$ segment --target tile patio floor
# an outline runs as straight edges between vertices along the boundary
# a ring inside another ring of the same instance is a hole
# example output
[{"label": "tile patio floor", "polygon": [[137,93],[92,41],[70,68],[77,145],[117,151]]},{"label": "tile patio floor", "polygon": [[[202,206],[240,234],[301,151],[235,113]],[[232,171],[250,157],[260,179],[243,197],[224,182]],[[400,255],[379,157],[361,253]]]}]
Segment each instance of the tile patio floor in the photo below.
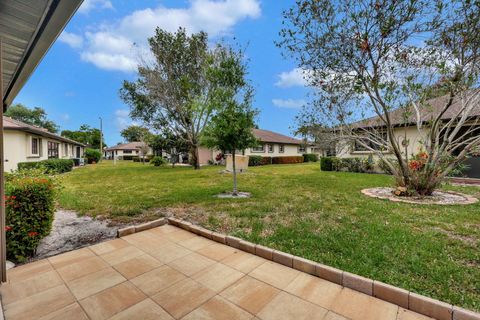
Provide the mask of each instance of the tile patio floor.
[{"label": "tile patio floor", "polygon": [[428,318],[403,309],[397,306],[284,266],[212,241],[172,226],[167,225],[70,252],[11,269],[8,273],[9,282],[0,287],[6,320],[23,319],[189,319],[261,319],[265,320],[288,319],[300,320],[307,319],[339,320],[343,319],[396,320],[424,320]]}]

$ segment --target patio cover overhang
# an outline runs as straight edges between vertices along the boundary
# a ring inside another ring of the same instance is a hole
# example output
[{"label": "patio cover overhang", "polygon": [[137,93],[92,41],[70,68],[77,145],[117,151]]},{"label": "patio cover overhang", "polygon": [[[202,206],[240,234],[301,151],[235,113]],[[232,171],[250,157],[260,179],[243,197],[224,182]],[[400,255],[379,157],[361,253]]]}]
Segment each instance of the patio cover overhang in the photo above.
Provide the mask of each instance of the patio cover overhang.
[{"label": "patio cover overhang", "polygon": [[2,100],[2,108],[0,108],[0,196],[2,200],[0,207],[0,277],[2,282],[6,282],[5,215],[4,189],[3,124],[3,112],[7,109],[49,49],[83,1],[84,0],[0,0],[0,96]]}]

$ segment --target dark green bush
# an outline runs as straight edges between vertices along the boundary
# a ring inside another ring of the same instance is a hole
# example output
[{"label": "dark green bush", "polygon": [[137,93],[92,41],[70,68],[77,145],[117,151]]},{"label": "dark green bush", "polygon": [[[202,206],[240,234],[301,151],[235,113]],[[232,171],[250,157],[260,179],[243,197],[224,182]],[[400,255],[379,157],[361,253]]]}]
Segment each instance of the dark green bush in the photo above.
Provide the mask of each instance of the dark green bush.
[{"label": "dark green bush", "polygon": [[256,155],[250,155],[249,157],[249,161],[248,166],[260,166],[262,163],[262,156]]},{"label": "dark green bush", "polygon": [[[8,175],[6,182],[6,194],[5,198],[6,210],[6,238],[7,258],[11,260],[22,262],[34,254],[36,248],[41,239],[49,234],[52,226],[55,208],[56,184],[52,178],[40,174],[35,177],[28,176],[22,172]],[[34,171],[28,170],[30,175]],[[37,170],[38,173],[42,172]]]},{"label": "dark green bush", "polygon": [[321,157],[320,160],[320,167],[322,171],[333,171],[335,170],[334,165],[334,159],[337,159],[334,157]]},{"label": "dark green bush", "polygon": [[135,157],[132,157],[133,162],[143,162],[148,163],[152,159],[151,157],[147,157],[147,156],[144,158],[142,158],[138,156],[133,156]]},{"label": "dark green bush", "polygon": [[95,149],[86,149],[84,153],[84,157],[85,159],[88,164],[97,163],[100,161],[101,157],[101,153],[99,150]]},{"label": "dark green bush", "polygon": [[71,159],[50,159],[46,160],[33,162],[22,162],[18,163],[18,170],[38,169],[42,170],[46,173],[53,174],[59,174],[71,171],[74,165],[74,161]]},{"label": "dark green bush", "polygon": [[303,154],[304,163],[305,162],[317,162],[318,160],[318,155],[316,154]]},{"label": "dark green bush", "polygon": [[166,160],[162,157],[158,156],[154,156],[156,157],[153,157],[150,161],[151,164],[155,166],[160,166],[166,164],[167,164],[167,160]]},{"label": "dark green bush", "polygon": [[304,157],[302,156],[280,156],[276,157],[272,157],[272,164],[288,164],[303,163],[304,161]]}]

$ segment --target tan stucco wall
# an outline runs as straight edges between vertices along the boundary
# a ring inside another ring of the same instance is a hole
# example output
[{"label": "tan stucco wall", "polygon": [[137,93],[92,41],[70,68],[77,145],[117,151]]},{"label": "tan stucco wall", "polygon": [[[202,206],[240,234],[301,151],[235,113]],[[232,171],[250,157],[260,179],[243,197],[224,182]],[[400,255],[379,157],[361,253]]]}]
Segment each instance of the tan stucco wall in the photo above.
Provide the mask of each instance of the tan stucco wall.
[{"label": "tan stucco wall", "polygon": [[[65,143],[57,140],[43,137],[41,137],[24,132],[15,130],[5,130],[4,134],[5,152],[5,171],[10,172],[16,170],[19,162],[39,161],[48,159],[48,141],[53,141],[59,143],[59,158],[68,159],[75,158],[75,146],[71,144],[64,145]],[[31,137],[37,137],[41,139],[41,144],[40,148],[41,152],[39,156],[30,155],[31,141]],[[84,149],[82,146],[80,154],[82,158]]]}]

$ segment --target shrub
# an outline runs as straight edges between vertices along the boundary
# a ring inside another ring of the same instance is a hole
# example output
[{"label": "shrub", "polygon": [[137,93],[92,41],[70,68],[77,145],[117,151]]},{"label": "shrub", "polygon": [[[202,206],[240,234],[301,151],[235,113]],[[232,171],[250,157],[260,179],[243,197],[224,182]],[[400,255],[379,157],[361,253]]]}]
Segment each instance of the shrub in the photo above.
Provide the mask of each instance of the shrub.
[{"label": "shrub", "polygon": [[302,156],[281,156],[277,157],[272,157],[272,164],[286,164],[303,163],[304,161],[304,157]]},{"label": "shrub", "polygon": [[[380,169],[380,170],[386,174],[392,175],[393,173],[392,171],[385,161],[386,160],[380,159],[379,160],[377,164],[377,165]],[[389,159],[390,162],[393,163],[394,166],[398,166],[398,160],[394,159]]]},{"label": "shrub", "polygon": [[100,161],[101,157],[101,153],[99,150],[93,149],[86,149],[84,153],[84,157],[86,160],[86,161],[88,164],[97,163]]},{"label": "shrub", "polygon": [[150,161],[150,163],[157,167],[163,165],[167,163],[167,161],[163,158],[159,156],[157,156],[153,157]]},{"label": "shrub", "polygon": [[57,187],[56,181],[52,178],[45,175],[39,170],[26,170],[16,173],[7,175],[6,184],[6,194],[5,198],[6,210],[6,238],[7,258],[12,260],[21,262],[32,256],[40,240],[49,234],[51,229],[54,216],[56,191]]},{"label": "shrub", "polygon": [[74,165],[74,161],[71,159],[50,159],[46,160],[33,162],[22,162],[18,163],[18,169],[20,170],[39,169],[45,173],[54,174],[59,174],[71,171]]},{"label": "shrub", "polygon": [[335,170],[334,165],[334,159],[337,159],[334,157],[321,157],[320,160],[320,167],[322,171],[333,171]]},{"label": "shrub", "polygon": [[262,158],[264,157],[257,155],[250,155],[249,157],[249,161],[248,166],[258,166],[262,165]]},{"label": "shrub", "polygon": [[316,154],[303,154],[304,163],[305,162],[317,162],[318,160],[318,155]]}]

